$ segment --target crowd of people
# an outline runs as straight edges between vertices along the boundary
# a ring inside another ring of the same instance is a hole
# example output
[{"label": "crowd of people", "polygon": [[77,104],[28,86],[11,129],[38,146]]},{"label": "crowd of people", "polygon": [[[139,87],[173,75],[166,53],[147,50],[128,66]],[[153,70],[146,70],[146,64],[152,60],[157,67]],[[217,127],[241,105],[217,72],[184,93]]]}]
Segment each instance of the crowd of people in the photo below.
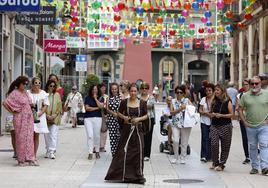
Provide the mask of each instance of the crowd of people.
[{"label": "crowd of people", "polygon": [[[151,157],[151,149],[155,118],[155,104],[162,100],[158,98],[159,90],[156,86],[150,95],[150,85],[143,81],[139,87],[136,83],[131,84],[125,80],[119,83],[110,83],[108,95],[106,94],[107,86],[103,84],[92,84],[84,99],[75,85],[64,103],[62,99],[63,91],[59,84],[59,80],[56,75],[50,75],[43,91],[41,87],[41,80],[37,78],[32,78],[30,89],[26,91],[26,87],[31,81],[25,76],[18,77],[10,86],[6,99],[3,104],[13,118],[12,144],[14,148],[14,156],[17,160],[19,166],[29,165],[38,167],[37,154],[39,142],[39,134],[44,134],[46,149],[45,158],[55,159],[59,132],[58,126],[60,125],[63,112],[69,112],[73,128],[77,127],[77,114],[83,111],[88,155],[88,160],[101,158],[100,152],[105,152],[106,141],[109,136],[111,154],[113,159],[104,180],[113,180],[143,184],[146,180],[143,174],[144,161],[149,161]],[[190,115],[199,111],[201,127],[201,144],[200,161],[205,162],[212,161],[211,169],[223,172],[228,158],[232,140],[232,120],[235,116],[236,110],[239,114],[241,131],[245,156],[244,164],[251,163],[252,169],[250,174],[257,174],[259,170],[258,151],[259,149],[261,174],[268,175],[268,89],[261,89],[267,87],[268,78],[263,76],[256,76],[251,79],[243,80],[243,89],[237,90],[231,82],[227,90],[222,84],[214,84],[204,81],[198,95],[193,93],[189,84],[180,85],[175,88],[175,96],[166,96],[167,107],[162,114],[165,118],[165,128],[168,132],[168,143],[175,153],[170,162],[174,164],[180,163],[184,165],[187,161],[187,147],[193,125],[189,119]]]}]

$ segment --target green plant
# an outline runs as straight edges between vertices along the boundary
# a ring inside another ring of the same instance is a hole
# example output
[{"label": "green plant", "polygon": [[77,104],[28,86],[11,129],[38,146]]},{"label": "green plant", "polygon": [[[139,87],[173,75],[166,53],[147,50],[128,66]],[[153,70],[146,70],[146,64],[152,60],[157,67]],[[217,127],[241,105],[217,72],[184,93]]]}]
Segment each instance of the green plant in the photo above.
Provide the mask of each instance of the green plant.
[{"label": "green plant", "polygon": [[86,79],[82,86],[82,90],[81,92],[84,97],[88,95],[89,88],[93,85],[96,84],[100,84],[100,80],[99,77],[94,74],[89,74]]}]

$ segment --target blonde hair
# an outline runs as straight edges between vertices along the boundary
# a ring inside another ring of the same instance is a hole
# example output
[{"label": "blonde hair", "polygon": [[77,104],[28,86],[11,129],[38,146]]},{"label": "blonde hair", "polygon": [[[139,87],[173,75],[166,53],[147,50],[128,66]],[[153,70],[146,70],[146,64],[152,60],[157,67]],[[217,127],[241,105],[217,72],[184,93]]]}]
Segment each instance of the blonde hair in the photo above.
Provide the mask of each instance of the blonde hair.
[{"label": "blonde hair", "polygon": [[222,91],[222,92],[221,96],[217,97],[216,98],[215,94],[213,95],[212,102],[211,106],[213,107],[215,104],[217,99],[221,101],[220,102],[224,103],[225,102],[229,100],[229,99],[226,89],[223,85],[217,84],[215,86],[215,91],[217,87],[218,88]]}]

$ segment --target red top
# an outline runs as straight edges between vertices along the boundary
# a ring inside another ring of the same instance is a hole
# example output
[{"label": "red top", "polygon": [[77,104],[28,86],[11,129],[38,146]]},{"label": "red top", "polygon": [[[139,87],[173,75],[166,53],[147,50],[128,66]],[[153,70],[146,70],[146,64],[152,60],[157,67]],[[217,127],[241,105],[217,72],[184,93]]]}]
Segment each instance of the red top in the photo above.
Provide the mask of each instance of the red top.
[{"label": "red top", "polygon": [[57,90],[57,91],[62,99],[63,96],[63,89],[60,85]]}]

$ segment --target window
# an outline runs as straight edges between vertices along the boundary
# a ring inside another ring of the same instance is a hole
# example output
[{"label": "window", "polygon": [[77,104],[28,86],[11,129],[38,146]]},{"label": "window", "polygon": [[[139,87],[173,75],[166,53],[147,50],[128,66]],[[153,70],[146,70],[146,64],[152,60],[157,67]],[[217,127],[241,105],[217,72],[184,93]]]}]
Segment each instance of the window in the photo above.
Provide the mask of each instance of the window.
[{"label": "window", "polygon": [[163,64],[163,75],[167,75],[175,73],[174,72],[174,62],[172,60],[168,60],[168,59],[164,61]]}]

